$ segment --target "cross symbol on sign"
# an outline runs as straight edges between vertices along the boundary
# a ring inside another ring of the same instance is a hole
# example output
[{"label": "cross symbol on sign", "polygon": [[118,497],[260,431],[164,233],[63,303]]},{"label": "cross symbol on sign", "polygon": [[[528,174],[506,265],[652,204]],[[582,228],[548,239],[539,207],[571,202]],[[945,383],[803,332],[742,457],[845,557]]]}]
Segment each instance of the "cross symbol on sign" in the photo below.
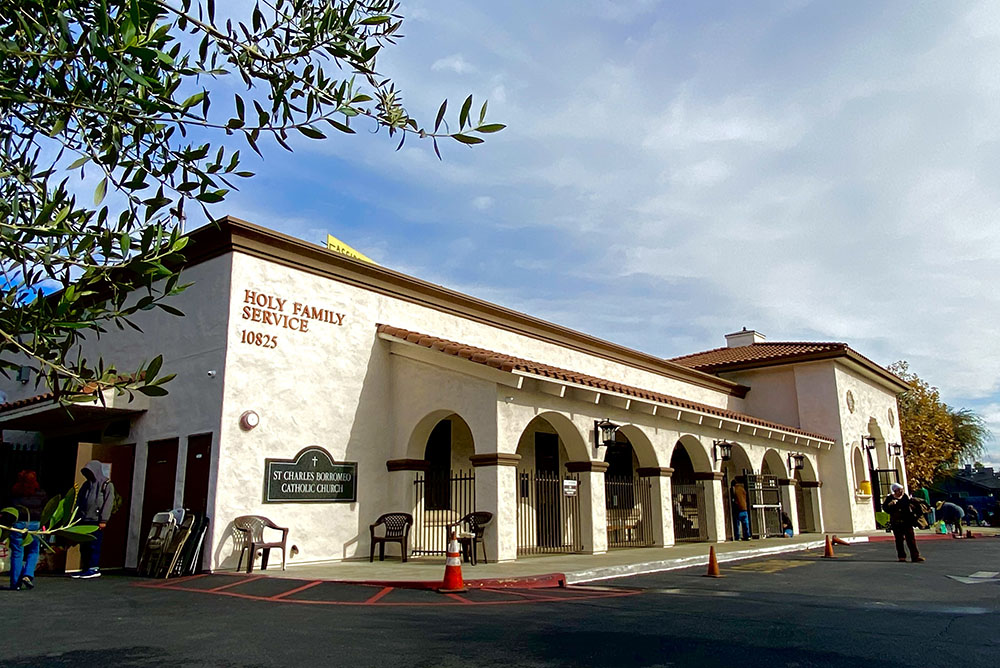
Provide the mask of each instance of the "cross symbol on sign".
[{"label": "cross symbol on sign", "polygon": [[312,459],[313,466],[315,467],[316,463],[317,463],[318,459],[315,455]]}]

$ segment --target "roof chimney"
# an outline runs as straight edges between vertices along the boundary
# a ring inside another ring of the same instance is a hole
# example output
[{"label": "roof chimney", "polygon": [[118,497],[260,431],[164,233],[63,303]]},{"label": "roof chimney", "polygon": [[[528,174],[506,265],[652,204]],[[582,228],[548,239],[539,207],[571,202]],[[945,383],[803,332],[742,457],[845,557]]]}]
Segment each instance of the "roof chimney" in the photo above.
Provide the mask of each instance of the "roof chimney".
[{"label": "roof chimney", "polygon": [[725,335],[728,348],[732,348],[751,345],[764,342],[766,337],[754,330],[747,330],[745,326],[741,331]]}]

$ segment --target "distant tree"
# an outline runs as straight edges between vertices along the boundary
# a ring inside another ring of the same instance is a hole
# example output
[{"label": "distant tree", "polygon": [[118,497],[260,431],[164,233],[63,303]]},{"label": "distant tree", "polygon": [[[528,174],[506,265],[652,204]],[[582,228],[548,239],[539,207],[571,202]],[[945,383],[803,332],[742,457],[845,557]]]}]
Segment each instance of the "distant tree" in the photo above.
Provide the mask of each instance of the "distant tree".
[{"label": "distant tree", "polygon": [[438,140],[445,138],[472,146],[505,126],[486,122],[486,104],[474,112],[471,95],[462,104],[451,127],[445,122],[447,100],[427,128],[409,115],[394,83],[376,72],[376,55],[396,38],[402,21],[397,0],[269,0],[232,4],[246,11],[246,23],[216,17],[214,0],[4,0],[0,28],[0,372],[6,374],[28,365],[38,382],[69,398],[86,388],[111,387],[153,395],[164,394],[159,357],[131,370],[80,355],[81,344],[113,327],[135,326],[130,317],[142,310],[158,308],[181,315],[163,300],[185,289],[177,277],[186,240],[178,228],[186,203],[199,207],[208,219],[208,206],[221,202],[239,179],[250,177],[231,141],[236,137],[259,155],[266,137],[289,151],[291,135],[323,140],[328,132],[352,134],[359,119],[404,141],[408,135],[429,140],[440,158]]},{"label": "distant tree", "polygon": [[[958,463],[971,461],[985,454],[988,442],[992,440],[992,433],[987,426],[985,421],[980,415],[969,409],[954,409],[948,408],[952,421],[954,435],[959,445],[957,456]],[[982,465],[977,461],[978,468]]]},{"label": "distant tree", "polygon": [[947,470],[956,468],[962,461],[970,459],[984,452],[984,445],[992,437],[981,416],[968,409],[953,409],[941,401],[939,391],[911,371],[907,362],[899,361],[889,366],[889,370],[908,383],[911,388],[899,395],[899,421],[905,456],[908,480],[918,485],[928,485],[937,477]]}]

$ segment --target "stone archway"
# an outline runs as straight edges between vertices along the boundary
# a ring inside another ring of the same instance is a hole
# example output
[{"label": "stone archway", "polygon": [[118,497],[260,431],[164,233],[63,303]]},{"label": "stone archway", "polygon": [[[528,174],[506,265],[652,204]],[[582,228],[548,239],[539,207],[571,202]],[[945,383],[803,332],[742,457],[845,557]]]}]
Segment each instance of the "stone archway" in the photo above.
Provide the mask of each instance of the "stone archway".
[{"label": "stone archway", "polygon": [[[606,535],[609,547],[649,547],[655,544],[663,544],[658,462],[651,442],[641,429],[633,425],[626,425],[618,428],[615,443],[606,447],[604,458],[607,468],[604,474]],[[653,481],[656,476],[657,488],[654,492]]]},{"label": "stone archway", "polygon": [[558,413],[544,413],[531,419],[521,432],[516,452],[520,457],[517,466],[517,505],[516,512],[517,554],[579,551],[581,542],[578,498],[564,496],[564,480],[576,478],[566,473],[566,464],[572,460],[565,441],[569,440],[577,456],[586,455],[586,446],[572,422]]},{"label": "stone archway", "polygon": [[823,526],[820,495],[821,483],[818,479],[813,460],[810,456],[805,456],[803,463],[803,468],[794,471],[797,527],[800,533],[823,532]]},{"label": "stone archway", "polygon": [[671,479],[671,495],[670,504],[672,509],[674,536],[675,542],[688,541],[705,541],[717,539],[715,527],[710,524],[715,518],[709,503],[714,504],[714,498],[706,482],[715,482],[716,475],[706,448],[696,436],[684,435],[676,443],[672,451],[669,466],[673,471]]},{"label": "stone archway", "polygon": [[475,452],[475,440],[469,424],[456,412],[437,409],[420,420],[412,431],[407,451],[413,472],[413,503],[414,525],[411,531],[412,554],[443,554],[446,547],[447,527],[475,509],[475,476],[471,460]]},{"label": "stone archway", "polygon": [[[723,509],[725,521],[725,535],[727,540],[735,540],[738,536],[738,523],[740,511],[746,509],[740,507],[740,503],[747,504],[749,500],[746,476],[757,472],[747,451],[741,444],[731,441],[730,459],[720,462],[720,470],[723,475],[721,486],[723,497]],[[742,486],[742,493],[736,491],[737,486]]]}]

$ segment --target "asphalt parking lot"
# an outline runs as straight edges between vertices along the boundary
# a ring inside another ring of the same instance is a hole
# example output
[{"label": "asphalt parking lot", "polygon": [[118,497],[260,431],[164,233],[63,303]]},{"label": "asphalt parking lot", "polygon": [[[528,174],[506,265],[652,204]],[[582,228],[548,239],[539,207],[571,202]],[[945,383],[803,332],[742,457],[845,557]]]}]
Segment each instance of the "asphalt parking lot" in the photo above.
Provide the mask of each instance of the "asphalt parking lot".
[{"label": "asphalt parking lot", "polygon": [[150,582],[122,576],[86,581],[44,577],[31,592],[0,592],[3,627],[1,666],[285,666],[305,664],[323,666],[826,666],[1000,666],[1000,540],[991,538],[967,541],[934,541],[921,544],[927,563],[897,563],[891,542],[839,547],[836,560],[821,559],[817,551],[723,564],[723,578],[703,578],[704,567],[598,582],[577,589],[476,592],[452,597],[430,592],[402,592],[390,588],[216,575],[149,588]]}]

